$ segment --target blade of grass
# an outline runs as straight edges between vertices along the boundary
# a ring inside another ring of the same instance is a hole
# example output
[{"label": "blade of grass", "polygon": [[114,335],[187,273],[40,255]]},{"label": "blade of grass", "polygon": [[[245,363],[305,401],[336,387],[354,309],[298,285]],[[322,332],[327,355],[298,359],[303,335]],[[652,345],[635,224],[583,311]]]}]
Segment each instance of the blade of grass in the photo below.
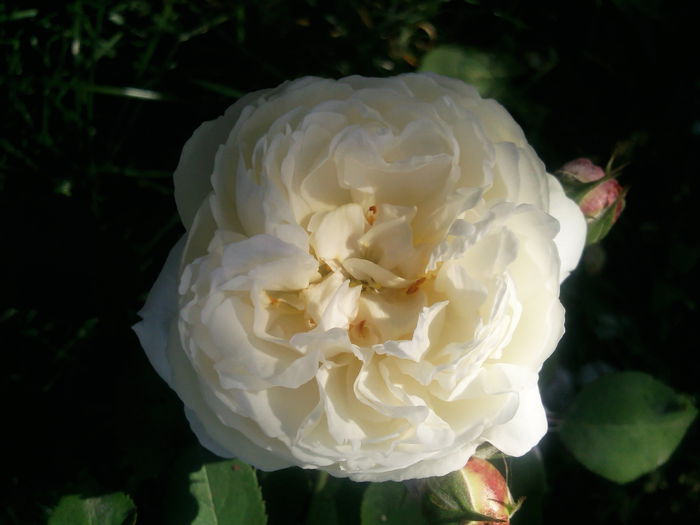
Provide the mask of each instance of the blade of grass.
[{"label": "blade of grass", "polygon": [[234,98],[241,98],[245,93],[236,89],[220,84],[203,80],[197,79],[192,79],[190,82],[200,87],[209,91],[229,97]]}]

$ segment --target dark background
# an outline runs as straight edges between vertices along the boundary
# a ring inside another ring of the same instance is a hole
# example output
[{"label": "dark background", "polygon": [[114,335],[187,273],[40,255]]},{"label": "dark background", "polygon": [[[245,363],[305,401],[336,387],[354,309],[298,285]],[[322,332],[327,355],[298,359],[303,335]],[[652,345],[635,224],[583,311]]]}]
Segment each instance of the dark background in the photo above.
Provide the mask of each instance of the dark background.
[{"label": "dark background", "polygon": [[[417,69],[429,51],[454,45],[472,60],[463,75],[478,82],[479,64],[491,75],[481,86],[510,109],[551,171],[574,157],[587,156],[604,164],[619,142],[627,145],[619,163],[629,162],[620,181],[631,188],[626,211],[608,238],[591,253],[563,289],[568,332],[546,377],[556,386],[554,367],[571,379],[574,392],[593,370],[647,371],[680,392],[698,396],[697,287],[700,141],[700,68],[693,48],[698,24],[687,3],[631,0],[547,3],[464,1],[357,1],[341,2],[265,0],[233,2],[215,1],[75,0],[64,2],[0,2],[0,88],[2,95],[0,150],[0,340],[2,351],[0,395],[4,423],[0,523],[41,523],[63,494],[126,491],[138,506],[139,523],[160,523],[170,502],[178,460],[193,441],[178,400],[151,369],[130,327],[171,246],[183,232],[175,213],[171,177],[183,144],[200,122],[219,116],[240,94],[308,74],[335,77],[351,74],[383,76]],[[578,465],[551,431],[542,444],[548,484],[542,511],[543,523],[673,523],[700,516],[700,436],[696,423],[670,461],[657,471],[623,487],[598,477]],[[271,522],[294,523],[303,515],[305,487],[289,486],[295,503],[279,500],[288,472],[262,479]],[[564,389],[548,400],[554,421],[572,394]]]}]

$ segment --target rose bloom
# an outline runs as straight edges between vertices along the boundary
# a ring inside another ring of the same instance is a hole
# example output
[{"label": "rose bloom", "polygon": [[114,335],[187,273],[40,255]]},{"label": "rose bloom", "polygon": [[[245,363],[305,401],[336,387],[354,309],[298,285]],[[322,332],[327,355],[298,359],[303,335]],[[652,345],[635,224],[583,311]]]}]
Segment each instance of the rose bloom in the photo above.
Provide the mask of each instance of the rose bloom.
[{"label": "rose bloom", "polygon": [[587,230],[582,214],[528,144],[520,127],[497,101],[482,99],[472,86],[432,74],[409,74],[390,78],[301,79],[243,97],[216,120],[203,124],[186,144],[174,176],[176,204],[187,233],[173,249],[140,314],[144,320],[134,327],[153,366],[183,400],[191,426],[203,445],[222,457],[235,456],[265,471],[296,465],[358,480],[397,480],[442,475],[461,468],[480,444],[490,443],[508,455],[523,455],[543,437],[547,425],[537,383],[540,368],[563,334],[564,311],[559,301],[559,284],[578,263]]}]

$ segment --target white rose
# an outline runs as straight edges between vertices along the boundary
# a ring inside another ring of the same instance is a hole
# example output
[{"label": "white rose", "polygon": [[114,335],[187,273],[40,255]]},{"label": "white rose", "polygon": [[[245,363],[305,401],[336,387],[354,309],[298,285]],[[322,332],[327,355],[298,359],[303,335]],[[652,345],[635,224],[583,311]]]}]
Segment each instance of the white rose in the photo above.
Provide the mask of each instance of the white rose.
[{"label": "white rose", "polygon": [[217,120],[203,124],[185,146],[175,176],[175,197],[187,234],[172,251],[134,328],[154,367],[183,400],[190,423],[203,445],[222,456],[236,456],[266,471],[296,465],[358,480],[396,480],[442,475],[462,467],[480,444],[490,443],[508,455],[523,455],[546,433],[546,420],[537,385],[538,372],[563,333],[564,312],[559,300],[559,284],[578,263],[587,228],[579,210],[545,168],[510,115],[495,101],[481,99],[474,88],[452,79],[426,74],[410,74],[391,78],[302,79],[244,97]]}]

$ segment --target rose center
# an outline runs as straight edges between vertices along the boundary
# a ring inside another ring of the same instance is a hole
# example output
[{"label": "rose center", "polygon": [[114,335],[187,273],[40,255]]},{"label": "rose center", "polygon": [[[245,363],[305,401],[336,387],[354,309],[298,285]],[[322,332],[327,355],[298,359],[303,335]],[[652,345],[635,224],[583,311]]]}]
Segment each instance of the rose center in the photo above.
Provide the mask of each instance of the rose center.
[{"label": "rose center", "polygon": [[[350,203],[328,212],[318,212],[309,221],[310,245],[315,256],[319,261],[320,279],[304,291],[308,330],[320,325],[327,327],[328,311],[338,310],[336,325],[348,330],[351,341],[361,346],[370,346],[392,340],[411,339],[421,310],[430,303],[425,290],[430,284],[431,278],[425,275],[425,250],[414,246],[411,222],[416,213],[415,207],[404,207],[387,204],[374,204],[364,208],[356,203]],[[340,322],[344,317],[346,324]]]}]

